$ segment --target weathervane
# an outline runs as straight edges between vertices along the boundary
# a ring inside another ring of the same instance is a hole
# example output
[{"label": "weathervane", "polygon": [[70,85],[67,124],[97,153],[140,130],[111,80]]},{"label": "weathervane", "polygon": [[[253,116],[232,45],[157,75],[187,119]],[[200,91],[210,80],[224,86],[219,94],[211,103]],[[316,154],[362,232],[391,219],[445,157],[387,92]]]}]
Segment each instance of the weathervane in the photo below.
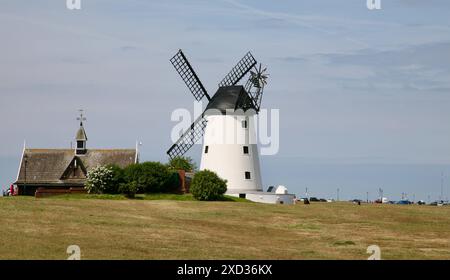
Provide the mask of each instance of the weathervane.
[{"label": "weathervane", "polygon": [[83,126],[83,121],[86,121],[86,117],[85,119],[83,112],[85,111],[82,109],[77,110],[80,112],[80,116],[76,118],[78,119],[77,120],[81,121],[80,122],[80,126]]}]

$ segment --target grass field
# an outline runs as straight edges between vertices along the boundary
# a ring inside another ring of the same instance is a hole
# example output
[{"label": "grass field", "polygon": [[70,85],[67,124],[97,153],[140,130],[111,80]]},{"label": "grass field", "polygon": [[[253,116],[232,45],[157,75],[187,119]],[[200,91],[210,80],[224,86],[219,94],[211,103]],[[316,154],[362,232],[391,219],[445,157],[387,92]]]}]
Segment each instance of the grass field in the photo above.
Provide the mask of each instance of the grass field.
[{"label": "grass field", "polygon": [[82,259],[367,259],[366,247],[374,244],[381,247],[381,259],[450,259],[450,207],[440,207],[409,205],[356,205],[349,203],[317,203],[309,205],[269,205],[254,203],[230,201],[216,202],[197,202],[188,197],[152,197],[130,200],[119,197],[98,197],[86,200],[84,196],[36,199],[32,197],[0,197],[0,259],[67,259],[66,248],[73,244],[80,246]]}]

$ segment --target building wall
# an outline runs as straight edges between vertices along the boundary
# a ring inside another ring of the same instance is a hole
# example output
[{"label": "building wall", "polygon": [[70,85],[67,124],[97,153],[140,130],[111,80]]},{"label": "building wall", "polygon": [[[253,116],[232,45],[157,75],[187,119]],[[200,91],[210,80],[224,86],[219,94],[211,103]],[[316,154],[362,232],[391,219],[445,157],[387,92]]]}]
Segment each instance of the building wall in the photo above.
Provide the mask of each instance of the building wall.
[{"label": "building wall", "polygon": [[36,191],[39,186],[29,185],[18,185],[18,195],[21,195],[34,196]]},{"label": "building wall", "polygon": [[[247,128],[242,127],[242,121],[246,120],[246,116],[214,115],[206,116],[207,122],[204,137],[204,142],[201,159],[200,170],[208,169],[217,173],[222,178],[227,180],[227,187],[228,191],[257,191],[262,190],[262,185],[259,158],[259,153],[256,141],[256,135],[253,123],[247,119]],[[244,155],[243,149],[244,145],[248,147],[249,153]],[[245,179],[245,172],[250,172],[250,179]],[[208,152],[205,152],[207,146]]]},{"label": "building wall", "polygon": [[72,188],[83,188],[83,186],[79,184],[61,184],[60,186],[56,185],[49,185],[41,184],[43,185],[31,184],[27,184],[26,186],[23,184],[19,184],[17,185],[18,189],[18,195],[20,195],[35,196],[36,192],[39,188],[41,188],[49,190],[69,190]]}]

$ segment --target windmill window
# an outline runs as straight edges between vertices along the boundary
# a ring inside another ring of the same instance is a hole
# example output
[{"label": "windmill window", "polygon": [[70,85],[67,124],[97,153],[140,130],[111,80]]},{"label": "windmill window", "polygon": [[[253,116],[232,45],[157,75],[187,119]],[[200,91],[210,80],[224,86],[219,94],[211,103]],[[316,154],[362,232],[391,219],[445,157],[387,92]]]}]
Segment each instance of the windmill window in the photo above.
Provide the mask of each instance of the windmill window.
[{"label": "windmill window", "polygon": [[247,146],[243,146],[243,153],[245,154],[249,154],[249,147]]},{"label": "windmill window", "polygon": [[208,153],[209,147],[210,146],[205,146],[205,154]]},{"label": "windmill window", "polygon": [[245,179],[251,179],[251,173],[247,171],[245,173]]},{"label": "windmill window", "polygon": [[242,128],[247,128],[248,127],[247,120],[243,120],[242,123]]}]

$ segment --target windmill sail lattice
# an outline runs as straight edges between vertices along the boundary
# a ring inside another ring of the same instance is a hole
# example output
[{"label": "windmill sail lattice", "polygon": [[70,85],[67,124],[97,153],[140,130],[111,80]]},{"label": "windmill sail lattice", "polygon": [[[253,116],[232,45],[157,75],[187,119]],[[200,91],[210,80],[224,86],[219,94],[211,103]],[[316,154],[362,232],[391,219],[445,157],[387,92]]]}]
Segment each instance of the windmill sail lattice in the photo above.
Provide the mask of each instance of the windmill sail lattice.
[{"label": "windmill sail lattice", "polygon": [[175,144],[173,144],[167,153],[172,160],[175,157],[181,156],[185,154],[190,148],[202,138],[207,122],[202,113],[202,115],[195,120],[191,125],[189,129],[182,134]]},{"label": "windmill sail lattice", "polygon": [[183,80],[193,95],[196,100],[200,101],[205,95],[209,101],[210,97],[190,64],[181,50],[179,50],[175,56],[173,56],[170,60],[172,64]]},{"label": "windmill sail lattice", "polygon": [[251,70],[253,66],[255,66],[257,62],[256,61],[250,52],[248,52],[236,65],[223,79],[219,84],[219,87],[228,86],[232,86],[236,84]]},{"label": "windmill sail lattice", "polygon": [[263,87],[259,88],[258,87],[254,87],[251,77],[250,77],[247,82],[245,86],[245,90],[248,92],[252,100],[254,105],[257,112],[259,112],[262,99]]}]

